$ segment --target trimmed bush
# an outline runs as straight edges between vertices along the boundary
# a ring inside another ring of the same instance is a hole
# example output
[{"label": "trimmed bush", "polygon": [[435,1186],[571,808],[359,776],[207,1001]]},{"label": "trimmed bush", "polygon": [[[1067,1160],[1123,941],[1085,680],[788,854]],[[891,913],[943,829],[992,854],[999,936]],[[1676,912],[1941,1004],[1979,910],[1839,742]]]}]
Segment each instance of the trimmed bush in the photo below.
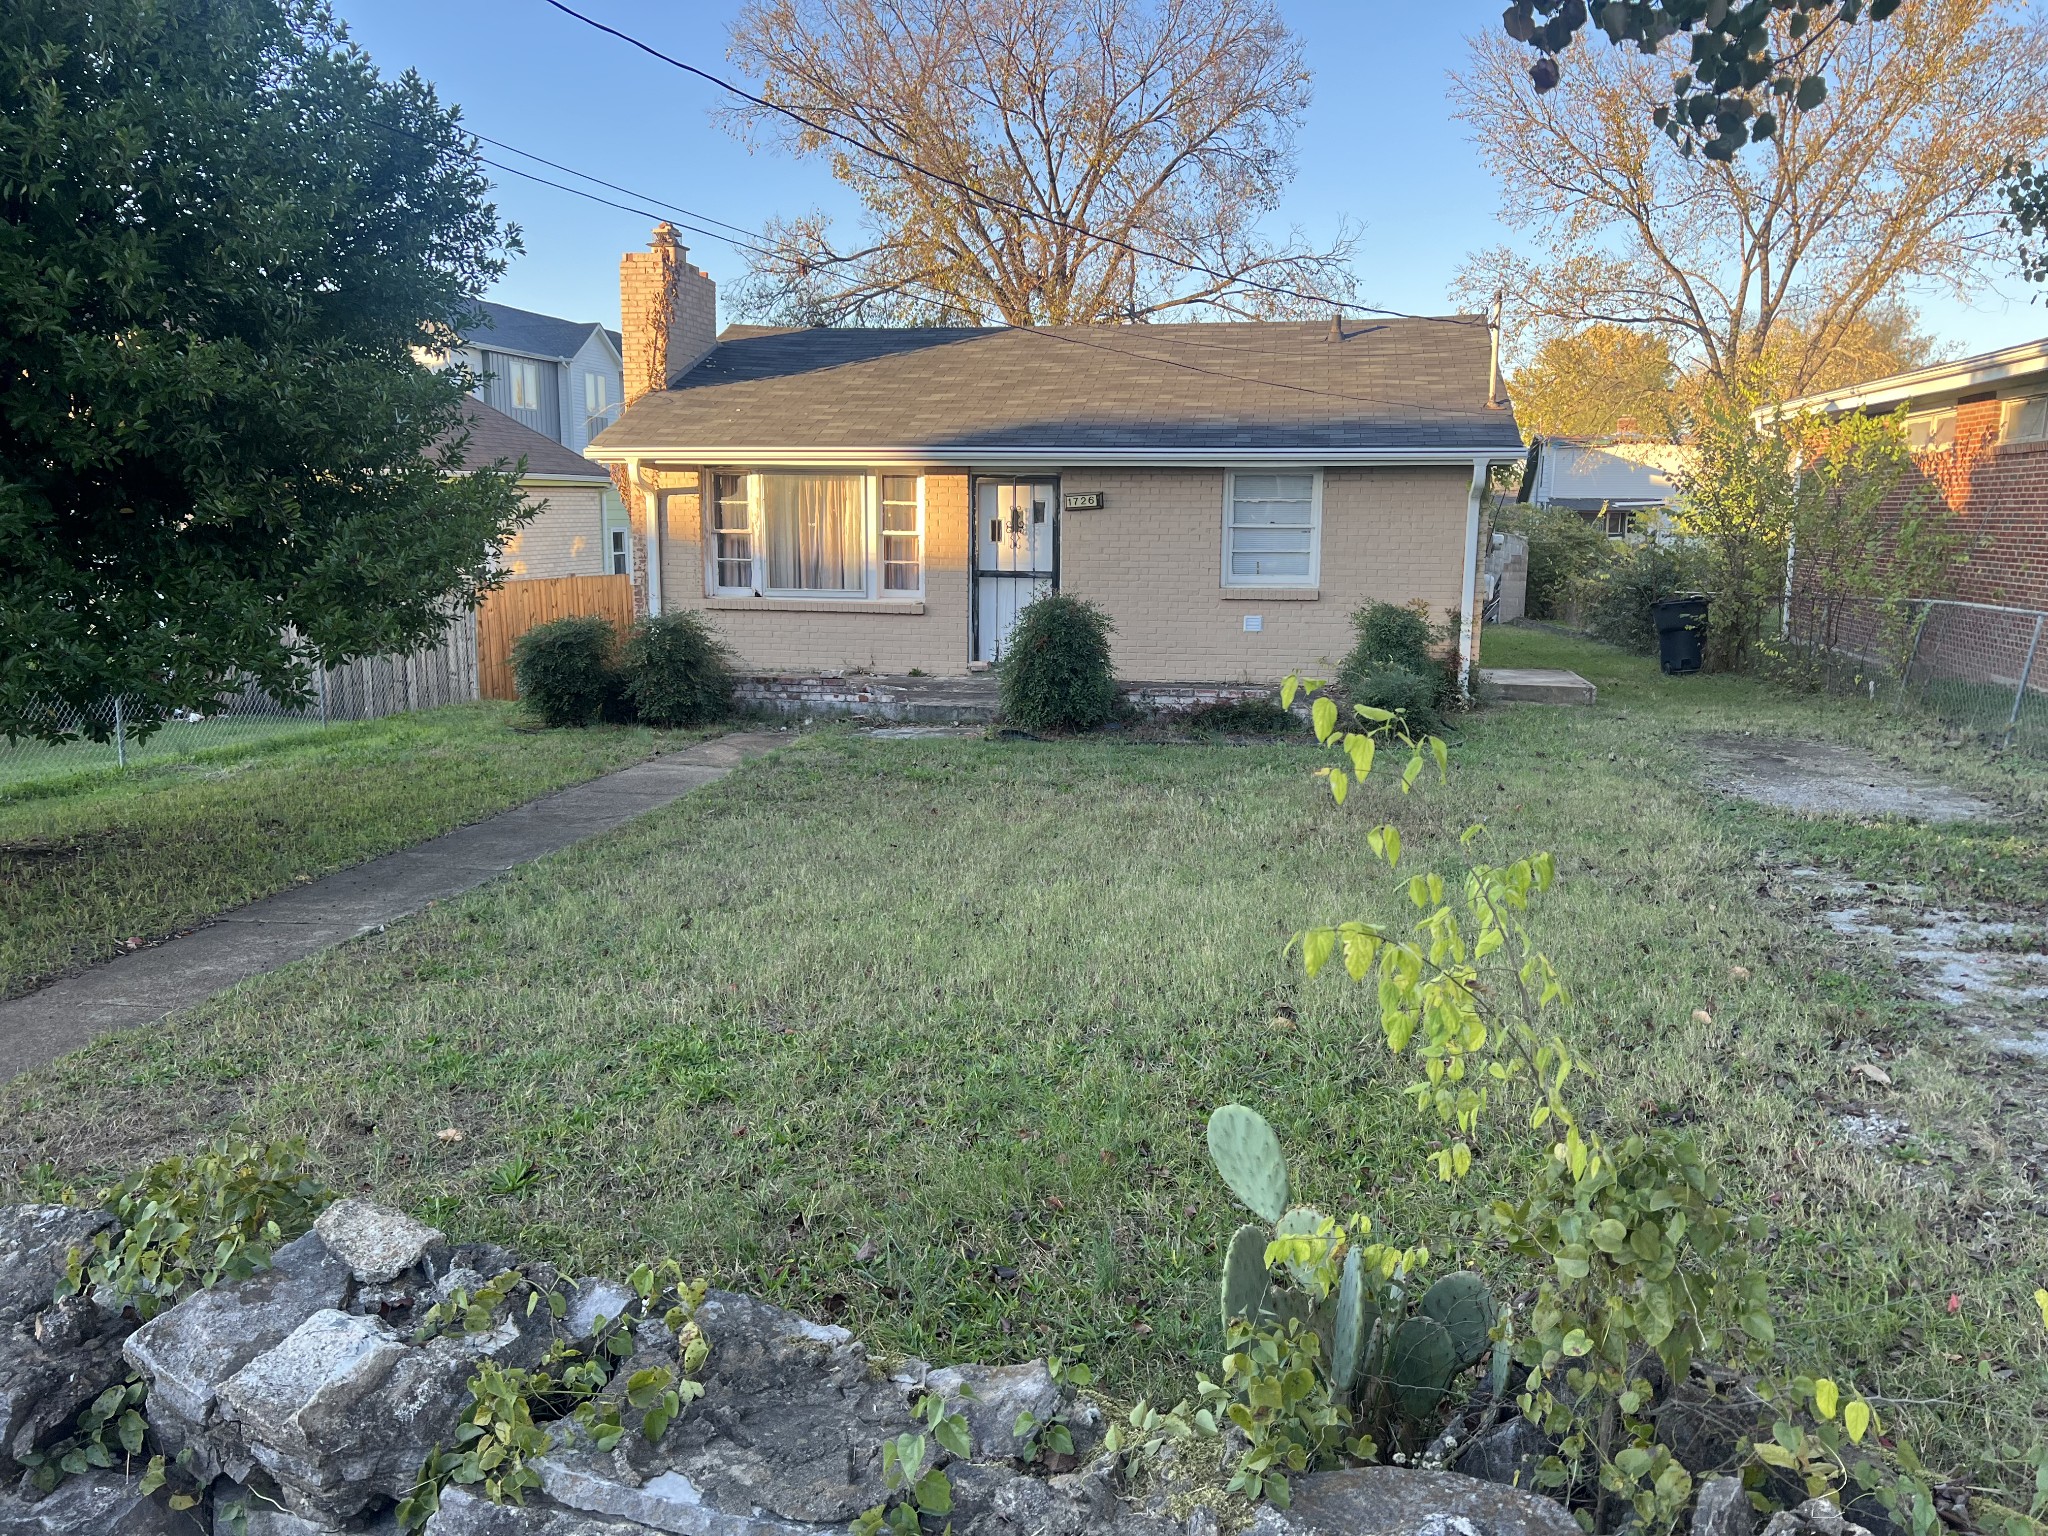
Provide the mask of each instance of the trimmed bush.
[{"label": "trimmed bush", "polygon": [[1038,598],[1019,617],[998,670],[1001,714],[1007,722],[1031,731],[1070,731],[1091,729],[1106,722],[1117,712],[1118,696],[1111,662],[1110,637],[1114,627],[1107,615],[1094,605],[1074,597],[1056,594]]},{"label": "trimmed bush", "polygon": [[697,611],[685,610],[641,620],[630,633],[623,649],[623,688],[640,721],[649,725],[679,727],[700,725],[724,718],[731,712],[734,685],[733,656],[714,627]]},{"label": "trimmed bush", "polygon": [[1421,608],[1378,602],[1362,607],[1351,616],[1356,642],[1339,667],[1338,680],[1352,702],[1402,712],[1410,729],[1433,732],[1442,729],[1444,713],[1457,697],[1456,660],[1443,657],[1442,648],[1455,634],[1454,624],[1432,625]]},{"label": "trimmed bush", "polygon": [[1301,729],[1302,722],[1276,702],[1269,699],[1241,699],[1202,705],[1186,712],[1181,721],[1190,732],[1254,736],[1275,736],[1293,733]]},{"label": "trimmed bush", "polygon": [[513,643],[511,661],[521,701],[544,724],[552,728],[589,726],[615,707],[620,687],[614,661],[618,646],[617,634],[609,620],[595,615],[560,619],[530,629]]}]

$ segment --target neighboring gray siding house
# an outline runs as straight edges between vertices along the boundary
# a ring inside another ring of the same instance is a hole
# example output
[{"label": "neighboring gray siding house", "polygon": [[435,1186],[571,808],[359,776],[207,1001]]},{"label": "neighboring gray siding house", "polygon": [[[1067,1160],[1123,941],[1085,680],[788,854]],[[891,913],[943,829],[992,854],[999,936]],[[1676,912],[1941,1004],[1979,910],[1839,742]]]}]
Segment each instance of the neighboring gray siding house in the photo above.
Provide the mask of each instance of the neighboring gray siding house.
[{"label": "neighboring gray siding house", "polygon": [[1635,528],[1659,534],[1669,532],[1668,513],[1678,495],[1676,477],[1692,464],[1695,451],[1689,444],[1622,436],[1595,439],[1556,436],[1532,440],[1517,501],[1575,510],[1589,521],[1601,520],[1608,536],[1620,538]]},{"label": "neighboring gray siding house", "polygon": [[621,405],[623,379],[619,335],[593,322],[577,322],[485,301],[486,323],[467,333],[456,357],[485,378],[477,396],[486,404],[557,443],[577,452],[615,419]]}]

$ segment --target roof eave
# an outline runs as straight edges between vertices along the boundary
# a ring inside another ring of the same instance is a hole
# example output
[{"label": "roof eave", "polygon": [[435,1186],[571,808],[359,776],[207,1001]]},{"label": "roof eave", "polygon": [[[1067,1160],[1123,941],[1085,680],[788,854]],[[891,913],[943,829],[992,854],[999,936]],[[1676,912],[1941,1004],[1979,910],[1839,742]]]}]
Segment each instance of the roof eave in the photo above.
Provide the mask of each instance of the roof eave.
[{"label": "roof eave", "polygon": [[1896,406],[1921,396],[1967,391],[2017,378],[2048,373],[2048,337],[1993,352],[1797,398],[1755,413],[1760,422],[1787,414],[1832,413],[1866,410],[1874,406]]},{"label": "roof eave", "polygon": [[881,445],[838,447],[722,444],[617,446],[593,442],[584,455],[600,464],[658,461],[804,467],[857,467],[896,463],[965,468],[1048,467],[1220,467],[1267,464],[1312,464],[1320,466],[1470,464],[1476,459],[1519,461],[1526,451],[1519,442],[1419,447],[1255,447],[1144,449],[1011,444]]}]

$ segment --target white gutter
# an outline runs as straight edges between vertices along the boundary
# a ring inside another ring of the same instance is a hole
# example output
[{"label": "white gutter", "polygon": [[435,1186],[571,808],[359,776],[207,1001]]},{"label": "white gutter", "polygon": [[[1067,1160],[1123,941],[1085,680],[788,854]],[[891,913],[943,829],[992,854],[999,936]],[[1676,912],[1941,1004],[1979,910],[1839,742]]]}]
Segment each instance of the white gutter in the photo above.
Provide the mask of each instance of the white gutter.
[{"label": "white gutter", "polygon": [[1461,625],[1459,639],[1459,686],[1461,695],[1468,703],[1471,698],[1470,679],[1474,660],[1479,621],[1478,545],[1481,508],[1489,476],[1490,459],[1476,457],[1471,460],[1472,477],[1467,512],[1463,573],[1465,592],[1461,607]]},{"label": "white gutter", "polygon": [[1777,407],[1756,412],[1759,425],[1782,414],[1801,414],[1815,411],[1846,412],[1902,403],[1927,394],[1963,392],[2008,381],[2048,373],[2048,338],[1988,353],[1793,399]]},{"label": "white gutter", "polygon": [[687,464],[734,464],[805,467],[870,466],[901,464],[984,469],[1066,467],[1241,467],[1303,464],[1325,467],[1388,465],[1467,465],[1479,454],[1502,459],[1521,457],[1522,447],[1508,444],[1436,448],[1293,448],[1289,449],[1205,448],[1162,450],[1000,445],[749,446],[727,443],[715,445],[637,446],[629,450],[586,447],[585,456],[601,464],[669,460]]}]

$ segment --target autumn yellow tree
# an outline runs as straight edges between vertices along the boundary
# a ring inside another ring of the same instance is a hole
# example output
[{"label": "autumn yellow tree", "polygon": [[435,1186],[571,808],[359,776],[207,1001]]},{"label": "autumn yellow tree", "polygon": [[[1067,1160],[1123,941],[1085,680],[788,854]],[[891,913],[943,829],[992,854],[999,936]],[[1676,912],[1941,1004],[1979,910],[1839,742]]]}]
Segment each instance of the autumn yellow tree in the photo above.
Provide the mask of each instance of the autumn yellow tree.
[{"label": "autumn yellow tree", "polygon": [[1998,183],[2009,158],[2037,157],[2048,136],[2048,20],[2018,0],[1906,0],[1882,26],[1833,27],[1809,42],[1801,67],[1826,75],[1829,89],[1808,106],[1780,99],[1773,134],[1726,161],[1686,153],[1654,124],[1685,64],[1679,58],[1578,41],[1558,56],[1556,87],[1539,95],[1528,77],[1528,52],[1498,31],[1476,35],[1450,94],[1501,189],[1503,218],[1529,235],[1535,258],[1502,248],[1476,257],[1460,275],[1460,291],[1477,298],[1505,291],[1511,327],[1535,338],[1600,322],[1640,328],[1668,338],[1683,362],[1728,380],[1769,359],[1787,389],[1806,390],[1919,286],[1970,294],[2010,256]]},{"label": "autumn yellow tree", "polygon": [[1626,420],[1646,436],[1672,432],[1674,365],[1668,341],[1655,333],[1604,322],[1550,337],[1536,352],[1529,364],[1512,372],[1508,383],[1518,422],[1528,436],[1600,436],[1615,433]]},{"label": "autumn yellow tree", "polygon": [[1350,230],[1323,246],[1265,228],[1295,170],[1295,131],[1310,98],[1310,73],[1300,45],[1269,0],[748,0],[732,26],[731,51],[777,108],[746,107],[731,122],[741,132],[826,161],[864,206],[861,237],[846,241],[818,214],[776,223],[738,296],[741,311],[778,321],[1075,324],[1219,313],[1252,317],[1323,312],[1352,293]]}]

